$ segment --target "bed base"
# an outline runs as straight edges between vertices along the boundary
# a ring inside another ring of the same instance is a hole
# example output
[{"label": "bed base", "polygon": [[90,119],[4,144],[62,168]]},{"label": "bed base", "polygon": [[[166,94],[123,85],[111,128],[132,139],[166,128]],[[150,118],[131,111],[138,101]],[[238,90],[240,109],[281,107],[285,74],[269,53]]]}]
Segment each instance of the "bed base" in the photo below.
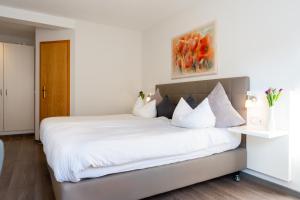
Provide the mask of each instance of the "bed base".
[{"label": "bed base", "polygon": [[86,199],[91,200],[135,200],[144,198],[173,190],[198,183],[225,175],[240,171],[246,168],[246,148],[237,148],[237,149],[224,152],[206,157],[191,160],[172,164],[155,167],[110,175],[98,178],[83,180],[77,183],[64,182],[60,183],[55,180],[52,170],[49,168],[50,173],[55,196],[57,200],[82,200]]}]

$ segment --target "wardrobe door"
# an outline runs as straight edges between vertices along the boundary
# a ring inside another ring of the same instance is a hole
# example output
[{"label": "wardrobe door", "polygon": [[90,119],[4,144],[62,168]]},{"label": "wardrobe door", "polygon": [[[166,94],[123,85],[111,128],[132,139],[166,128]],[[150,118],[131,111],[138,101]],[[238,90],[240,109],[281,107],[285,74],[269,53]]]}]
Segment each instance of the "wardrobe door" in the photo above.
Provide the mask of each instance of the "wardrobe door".
[{"label": "wardrobe door", "polygon": [[34,48],[31,46],[20,45],[14,44],[4,44],[4,131],[29,131],[34,129]]},{"label": "wardrobe door", "polygon": [[3,67],[4,63],[3,52],[3,43],[0,43],[0,131],[3,131],[3,122],[4,124],[3,111],[4,107],[3,106],[3,80],[4,82],[3,77]]}]

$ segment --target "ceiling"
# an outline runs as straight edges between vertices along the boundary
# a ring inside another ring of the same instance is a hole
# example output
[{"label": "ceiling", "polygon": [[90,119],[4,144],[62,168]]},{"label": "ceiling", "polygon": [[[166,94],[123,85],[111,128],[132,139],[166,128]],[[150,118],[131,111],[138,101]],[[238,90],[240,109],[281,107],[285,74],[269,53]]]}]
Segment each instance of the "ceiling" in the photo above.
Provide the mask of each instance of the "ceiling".
[{"label": "ceiling", "polygon": [[139,30],[143,30],[148,28],[164,19],[180,13],[183,10],[191,8],[200,0],[0,0],[0,4],[3,5],[18,8],[40,12],[52,15],[60,16],[77,19],[81,19],[91,21],[98,23],[119,26]]}]

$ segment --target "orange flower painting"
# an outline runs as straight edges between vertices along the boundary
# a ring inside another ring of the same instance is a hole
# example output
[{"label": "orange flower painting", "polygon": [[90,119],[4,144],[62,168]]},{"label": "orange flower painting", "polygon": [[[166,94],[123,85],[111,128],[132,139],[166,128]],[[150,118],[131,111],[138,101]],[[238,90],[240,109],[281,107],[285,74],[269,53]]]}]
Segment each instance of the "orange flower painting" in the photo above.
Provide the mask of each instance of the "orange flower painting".
[{"label": "orange flower painting", "polygon": [[189,76],[200,75],[205,75],[217,73],[217,69],[215,63],[215,31],[214,24],[209,24],[209,25],[202,27],[178,37],[174,38],[172,42],[172,78],[180,78]]}]

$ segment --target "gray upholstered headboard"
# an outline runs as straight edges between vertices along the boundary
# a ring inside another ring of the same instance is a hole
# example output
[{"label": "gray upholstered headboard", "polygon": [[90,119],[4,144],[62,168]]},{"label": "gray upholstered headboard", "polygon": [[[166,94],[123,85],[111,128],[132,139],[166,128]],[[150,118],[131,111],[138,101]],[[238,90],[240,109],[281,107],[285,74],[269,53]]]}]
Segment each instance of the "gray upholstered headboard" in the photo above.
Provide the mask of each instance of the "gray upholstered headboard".
[{"label": "gray upholstered headboard", "polygon": [[[176,104],[179,101],[180,97],[187,97],[191,95],[199,102],[205,99],[219,81],[222,84],[234,108],[246,119],[246,110],[245,106],[246,96],[247,91],[250,89],[250,82],[249,77],[235,77],[233,78],[228,78],[208,80],[204,80],[198,81],[177,83],[165,84],[158,85],[155,87],[159,89],[162,96],[168,95],[171,100]],[[244,137],[241,146],[245,146],[245,139]]]}]

